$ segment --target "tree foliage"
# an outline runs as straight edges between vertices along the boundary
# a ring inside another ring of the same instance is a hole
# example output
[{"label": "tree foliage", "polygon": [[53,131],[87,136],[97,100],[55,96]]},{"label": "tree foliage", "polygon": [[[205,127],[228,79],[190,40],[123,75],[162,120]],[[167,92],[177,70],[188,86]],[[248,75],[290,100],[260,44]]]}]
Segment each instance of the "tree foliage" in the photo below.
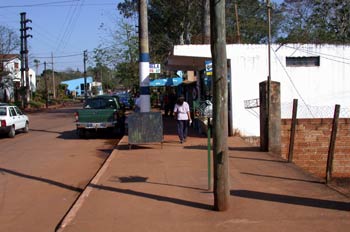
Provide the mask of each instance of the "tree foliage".
[{"label": "tree foliage", "polygon": [[[336,0],[285,0],[282,4],[272,3],[272,41],[279,43],[350,43],[350,1]],[[204,27],[203,25],[205,13],[204,7],[207,0],[149,0],[148,5],[148,16],[149,44],[151,63],[162,63],[175,44],[199,44],[203,42]],[[118,4],[117,9],[124,20],[118,21],[118,26],[110,35],[111,40],[98,48],[94,51],[94,61],[96,66],[93,71],[97,73],[104,66],[114,71],[112,81],[118,85],[130,87],[138,83],[138,30],[137,26],[138,14],[138,0],[125,0]],[[226,0],[226,33],[227,43],[237,43],[237,28],[239,19],[240,38],[242,43],[262,44],[267,42],[268,31],[267,10],[266,0]],[[237,5],[238,13],[238,19],[235,15],[235,5]]]},{"label": "tree foliage", "polygon": [[281,42],[298,43],[330,43],[334,44],[341,43],[350,43],[350,2],[341,0],[330,0],[326,1],[316,0],[285,0],[281,6],[284,18],[282,25],[284,29],[279,41]]}]

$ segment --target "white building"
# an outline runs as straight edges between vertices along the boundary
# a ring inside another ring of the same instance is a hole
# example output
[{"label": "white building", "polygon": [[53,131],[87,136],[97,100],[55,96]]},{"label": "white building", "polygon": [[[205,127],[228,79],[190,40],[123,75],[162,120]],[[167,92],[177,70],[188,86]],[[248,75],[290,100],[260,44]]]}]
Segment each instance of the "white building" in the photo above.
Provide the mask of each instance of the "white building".
[{"label": "white building", "polygon": [[[14,86],[20,86],[22,85],[21,80],[21,70],[20,72],[21,65],[21,61],[19,57],[19,55],[11,54],[0,54],[0,70],[2,74],[0,78],[0,101],[2,101],[4,97],[5,93],[7,96],[7,98],[13,99],[14,91]],[[34,70],[30,69],[29,70],[28,75],[29,75],[30,91],[35,93],[36,89],[36,75]],[[24,86],[26,86],[26,81],[24,77]]]},{"label": "white building", "polygon": [[[292,104],[293,99],[299,99],[299,106],[308,109],[298,114],[298,118],[305,117],[326,117],[323,115],[319,116],[312,113],[310,109],[315,106],[321,106],[334,107],[335,104],[340,104],[342,108],[350,107],[350,46],[342,45],[287,44],[283,45],[271,44],[271,80],[281,82],[281,99],[282,117],[290,117],[292,110]],[[238,131],[244,136],[258,136],[260,132],[259,119],[259,108],[251,109],[246,109],[243,101],[259,98],[259,83],[266,80],[268,75],[268,50],[267,45],[255,45],[236,44],[232,45],[227,45],[228,73],[231,79],[230,85],[231,89],[229,94],[231,98],[232,122],[233,131]],[[179,45],[174,47],[172,55],[168,59],[168,67],[171,69],[194,70],[204,70],[204,62],[211,59],[211,54],[210,45]],[[333,113],[331,109],[328,116],[332,117]]]}]

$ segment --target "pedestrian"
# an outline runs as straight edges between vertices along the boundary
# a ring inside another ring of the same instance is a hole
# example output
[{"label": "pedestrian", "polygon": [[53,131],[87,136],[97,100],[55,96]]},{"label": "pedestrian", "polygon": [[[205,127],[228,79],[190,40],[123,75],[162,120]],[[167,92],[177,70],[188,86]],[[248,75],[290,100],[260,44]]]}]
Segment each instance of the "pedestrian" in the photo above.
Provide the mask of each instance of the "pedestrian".
[{"label": "pedestrian", "polygon": [[177,101],[174,107],[175,119],[176,117],[177,123],[177,130],[180,141],[180,143],[182,143],[186,141],[188,131],[188,127],[191,122],[192,122],[190,113],[189,104],[186,102],[184,97],[182,96],[180,96]]},{"label": "pedestrian", "polygon": [[134,111],[136,112],[140,112],[141,107],[141,103],[140,94],[141,93],[137,92],[135,98],[134,107]]}]

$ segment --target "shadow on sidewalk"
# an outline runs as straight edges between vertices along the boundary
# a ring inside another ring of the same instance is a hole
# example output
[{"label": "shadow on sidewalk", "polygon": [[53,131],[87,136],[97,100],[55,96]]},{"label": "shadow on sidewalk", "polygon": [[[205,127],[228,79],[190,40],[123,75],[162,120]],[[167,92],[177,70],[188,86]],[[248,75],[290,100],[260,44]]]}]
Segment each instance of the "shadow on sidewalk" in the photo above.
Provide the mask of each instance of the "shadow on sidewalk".
[{"label": "shadow on sidewalk", "polygon": [[321,184],[323,185],[325,183],[321,181],[317,181],[307,180],[299,179],[283,177],[267,175],[256,174],[254,173],[240,172],[241,174],[255,176],[266,178],[272,178],[286,180],[297,181],[310,183]]},{"label": "shadow on sidewalk", "polygon": [[148,177],[136,176],[131,176],[123,177],[113,176],[110,180],[111,182],[130,183],[140,183],[140,182],[149,184],[160,185],[166,186],[183,188],[188,189],[198,190],[202,191],[206,191],[206,189],[193,187],[178,185],[168,184],[157,182],[153,182],[147,181],[148,179]]},{"label": "shadow on sidewalk", "polygon": [[233,156],[229,156],[229,158],[236,159],[252,160],[257,161],[275,162],[280,163],[288,163],[287,161],[283,160],[274,160],[270,159],[254,158],[243,157]]},{"label": "shadow on sidewalk", "polygon": [[252,199],[267,201],[274,202],[305,206],[321,208],[336,210],[345,211],[350,211],[350,203],[346,202],[333,201],[329,200],[324,200],[311,198],[292,196],[288,195],[284,195],[269,193],[253,191],[243,190],[231,190],[231,195],[233,196]]},{"label": "shadow on sidewalk", "polygon": [[61,188],[76,192],[80,193],[83,192],[84,189],[77,187],[76,187],[59,182],[45,178],[35,176],[22,173],[8,169],[2,168],[0,168],[0,174],[4,175],[8,174],[27,179],[41,182],[45,183]]},{"label": "shadow on sidewalk", "polygon": [[89,186],[96,189],[114,192],[124,194],[136,196],[151,199],[151,200],[162,201],[176,204],[190,207],[202,209],[207,210],[212,210],[212,206],[210,205],[200,203],[196,202],[193,202],[185,200],[174,198],[147,193],[145,193],[128,189],[124,189],[107,186],[92,184],[89,185]]}]

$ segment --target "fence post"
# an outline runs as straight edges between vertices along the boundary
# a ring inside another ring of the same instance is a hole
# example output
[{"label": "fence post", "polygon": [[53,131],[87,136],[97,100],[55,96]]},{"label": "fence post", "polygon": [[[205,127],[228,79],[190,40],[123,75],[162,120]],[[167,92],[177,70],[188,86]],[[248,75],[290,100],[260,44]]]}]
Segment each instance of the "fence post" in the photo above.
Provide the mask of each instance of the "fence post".
[{"label": "fence post", "polygon": [[298,99],[293,99],[293,107],[292,120],[291,125],[290,140],[289,147],[288,158],[288,162],[292,162],[293,158],[294,147],[295,133],[296,128],[297,114],[298,103]]},{"label": "fence post", "polygon": [[330,143],[329,147],[327,160],[326,177],[326,184],[327,184],[331,181],[333,168],[333,162],[335,146],[337,132],[338,126],[339,113],[340,109],[340,105],[335,105],[335,109],[334,114],[332,126],[331,136]]}]

